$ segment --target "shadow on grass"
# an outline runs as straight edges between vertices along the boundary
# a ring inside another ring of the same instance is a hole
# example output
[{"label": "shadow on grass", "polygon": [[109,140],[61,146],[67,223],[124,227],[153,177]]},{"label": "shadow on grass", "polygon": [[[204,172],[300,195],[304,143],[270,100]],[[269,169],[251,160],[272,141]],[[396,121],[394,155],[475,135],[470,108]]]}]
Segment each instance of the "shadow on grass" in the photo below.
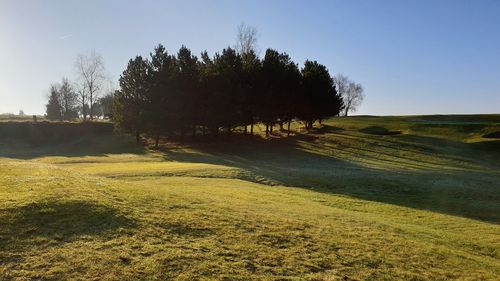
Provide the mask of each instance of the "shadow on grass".
[{"label": "shadow on grass", "polygon": [[[334,134],[325,139],[320,134],[298,135],[288,138],[265,139],[254,137],[239,139],[241,136],[223,139],[207,144],[191,144],[194,150],[202,153],[193,153],[176,149],[163,149],[164,156],[167,161],[216,164],[238,168],[248,172],[251,176],[246,176],[241,179],[255,182],[307,188],[326,193],[341,194],[363,199],[419,209],[430,210],[443,213],[497,223],[500,222],[499,195],[500,187],[497,183],[499,175],[460,167],[472,159],[491,153],[476,144],[469,144],[431,137],[403,135],[395,137],[387,136],[348,136],[358,142],[364,142],[355,152],[350,152],[355,159],[365,159],[378,162],[391,168],[381,169],[371,168],[335,155],[335,149],[340,149],[335,142],[336,138],[342,138],[343,130],[324,131]],[[453,162],[457,169],[435,169],[441,162],[429,159],[440,159]],[[401,150],[420,154],[424,153],[434,158],[415,159],[401,154]],[[387,148],[375,156],[365,145],[371,143]],[[499,167],[492,159],[486,159],[476,162],[490,168]],[[324,153],[305,148],[304,144],[310,147],[321,149]],[[490,145],[490,150],[493,146],[500,149],[500,143]],[[410,169],[399,169],[405,165]]]},{"label": "shadow on grass", "polygon": [[[278,133],[266,139],[261,137],[238,134],[188,138],[174,142],[163,142],[161,149],[166,161],[215,164],[238,168],[246,172],[240,179],[254,182],[307,188],[327,193],[342,194],[362,199],[427,210],[498,223],[500,219],[500,189],[498,173],[482,171],[500,169],[500,164],[495,159],[500,150],[500,141],[492,141],[485,143],[465,143],[442,138],[404,134],[399,136],[390,135],[361,134],[326,125],[307,134],[297,134],[290,137],[280,137]],[[63,147],[41,147],[36,151],[27,151],[12,152],[10,157],[29,159],[41,156],[75,156],[104,155],[110,153],[145,153],[146,149],[135,146],[132,139],[113,136],[107,139],[97,139],[80,145],[74,144]],[[451,163],[458,169],[439,169],[440,160]],[[382,168],[373,168],[363,165],[360,161],[379,163]],[[485,168],[475,171],[465,166],[472,163]],[[186,232],[181,228],[172,227],[182,233]],[[336,155],[339,151],[350,157]],[[188,147],[188,150],[178,148]],[[405,164],[407,169],[401,169]]]},{"label": "shadow on grass", "polygon": [[82,236],[97,236],[121,228],[134,228],[136,224],[132,220],[120,214],[115,209],[95,203],[83,201],[71,201],[67,202],[49,201],[44,202],[34,203],[18,207],[6,209],[0,209],[0,250],[5,250],[9,249],[20,250],[32,246],[34,241],[40,241],[44,240],[49,243],[59,244],[72,241]]},{"label": "shadow on grass", "polygon": [[483,135],[483,138],[498,139],[500,139],[500,131],[495,131],[497,132],[494,132]]},{"label": "shadow on grass", "polygon": [[135,144],[135,141],[132,137],[124,135],[111,135],[107,136],[83,138],[63,143],[45,144],[35,144],[21,141],[9,142],[5,141],[0,143],[0,157],[4,157],[11,158],[28,160],[40,157],[51,156],[77,157],[90,156],[104,156],[108,154],[119,154],[123,153],[144,154],[147,150],[143,147]]},{"label": "shadow on grass", "polygon": [[402,133],[399,131],[391,131],[384,127],[378,126],[371,126],[358,130],[361,132],[366,134],[377,135],[399,135]]}]

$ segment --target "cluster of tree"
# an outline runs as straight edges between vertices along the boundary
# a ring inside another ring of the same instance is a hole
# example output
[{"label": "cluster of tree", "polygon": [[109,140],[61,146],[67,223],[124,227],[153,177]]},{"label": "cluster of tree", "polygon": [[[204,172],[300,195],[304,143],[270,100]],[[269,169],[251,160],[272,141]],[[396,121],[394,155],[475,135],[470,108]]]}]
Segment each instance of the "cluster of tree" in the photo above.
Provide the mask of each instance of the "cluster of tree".
[{"label": "cluster of tree", "polygon": [[61,84],[52,84],[50,88],[49,94],[49,98],[48,102],[46,106],[46,114],[48,119],[53,120],[70,120],[78,118],[78,97],[71,84],[67,78],[63,78]]},{"label": "cluster of tree", "polygon": [[101,118],[109,118],[112,116],[113,98],[113,94],[111,93],[95,99],[91,107],[88,102],[82,102],[81,92],[75,90],[74,83],[71,83],[69,79],[63,77],[61,83],[55,83],[50,86],[48,98],[48,102],[46,105],[46,117],[50,120],[56,120],[60,121],[65,120],[74,120],[80,118],[85,121],[88,117],[92,119],[96,117]]},{"label": "cluster of tree", "polygon": [[92,121],[94,117],[103,118],[108,118],[112,116],[113,94],[109,93],[103,96],[100,95],[107,80],[105,73],[104,63],[102,57],[94,51],[87,55],[78,55],[75,65],[77,75],[77,79],[73,82],[66,78],[63,78],[61,83],[52,84],[49,91],[48,100],[46,107],[46,115],[49,120],[72,120],[80,118],[85,121],[88,117]]},{"label": "cluster of tree", "polygon": [[154,135],[158,139],[162,135],[184,135],[188,130],[194,135],[198,131],[216,134],[222,129],[230,133],[236,127],[243,127],[245,133],[253,133],[253,125],[260,122],[266,126],[266,135],[273,131],[273,126],[278,125],[282,129],[295,119],[302,121],[309,130],[316,121],[338,115],[344,107],[342,99],[327,68],[315,61],[306,61],[302,69],[286,54],[267,48],[263,59],[259,58],[251,48],[247,48],[242,44],[243,51],[237,51],[229,47],[211,57],[205,52],[201,54],[201,60],[193,55],[189,49],[183,46],[176,55],[170,55],[162,45],[155,48],[149,59],[138,56],[130,60],[126,69],[120,77],[120,90],[115,93],[114,121],[122,130],[135,133],[138,140],[142,132]]},{"label": "cluster of tree", "polygon": [[49,119],[56,120],[90,119],[110,117],[122,131],[135,133],[138,141],[141,133],[147,133],[156,137],[156,144],[161,135],[184,135],[189,131],[195,136],[197,132],[218,134],[223,129],[229,133],[237,127],[244,127],[244,133],[253,134],[254,125],[260,123],[265,125],[268,136],[276,125],[290,133],[290,125],[293,120],[301,121],[307,129],[312,128],[314,123],[329,117],[347,114],[356,109],[363,99],[363,88],[342,75],[332,77],[325,66],[315,61],[307,60],[301,69],[287,54],[271,49],[267,49],[262,60],[256,53],[257,32],[255,28],[241,24],[238,29],[237,43],[234,48],[229,47],[211,57],[204,51],[199,58],[183,45],[177,54],[169,54],[162,45],[158,45],[148,59],[138,56],[131,60],[119,80],[120,90],[101,96],[107,79],[102,57],[94,51],[87,55],[79,55],[75,63],[77,79],[73,82],[64,77],[61,83],[51,85],[46,114]]}]

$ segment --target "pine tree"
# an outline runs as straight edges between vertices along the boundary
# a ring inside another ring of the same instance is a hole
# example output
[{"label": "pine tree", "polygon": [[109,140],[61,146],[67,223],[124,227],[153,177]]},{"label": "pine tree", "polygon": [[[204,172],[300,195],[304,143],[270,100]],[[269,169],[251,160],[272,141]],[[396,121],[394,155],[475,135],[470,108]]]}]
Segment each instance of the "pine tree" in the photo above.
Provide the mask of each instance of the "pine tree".
[{"label": "pine tree", "polygon": [[146,130],[148,122],[145,118],[145,111],[147,110],[148,100],[148,92],[151,86],[150,79],[150,69],[147,61],[140,56],[138,56],[134,59],[129,61],[127,68],[119,79],[121,90],[116,92],[115,97],[114,115],[113,118],[119,128],[127,132],[131,132],[135,133],[136,141],[140,142],[140,134]]},{"label": "pine tree", "polygon": [[338,115],[342,107],[342,100],[335,88],[334,82],[326,67],[314,61],[307,60],[302,71],[302,76],[303,90],[301,99],[303,102],[300,112],[300,117],[306,124],[306,129],[311,129],[314,123],[314,122],[323,120],[322,119]]},{"label": "pine tree", "polygon": [[60,93],[58,88],[57,85],[51,85],[48,102],[46,106],[46,114],[48,119],[51,120],[62,120],[63,118],[63,108],[60,102]]}]

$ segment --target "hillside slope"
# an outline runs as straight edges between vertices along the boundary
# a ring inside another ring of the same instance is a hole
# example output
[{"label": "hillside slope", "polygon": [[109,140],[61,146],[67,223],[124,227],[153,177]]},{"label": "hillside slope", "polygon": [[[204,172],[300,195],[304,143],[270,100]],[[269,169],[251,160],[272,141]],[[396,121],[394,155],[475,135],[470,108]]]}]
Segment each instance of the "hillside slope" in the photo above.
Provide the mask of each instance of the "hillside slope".
[{"label": "hillside slope", "polygon": [[36,147],[8,143],[0,149],[0,178],[0,279],[159,280],[227,279],[232,280],[333,280],[342,279],[437,280],[441,279],[494,280],[500,278],[500,163],[500,145],[497,139],[485,139],[483,135],[500,129],[498,117],[419,117],[360,117],[328,120],[316,133],[264,140],[235,137],[210,144],[193,143],[188,147],[165,147],[163,152],[141,150],[128,143],[126,139],[98,138],[64,145]]}]

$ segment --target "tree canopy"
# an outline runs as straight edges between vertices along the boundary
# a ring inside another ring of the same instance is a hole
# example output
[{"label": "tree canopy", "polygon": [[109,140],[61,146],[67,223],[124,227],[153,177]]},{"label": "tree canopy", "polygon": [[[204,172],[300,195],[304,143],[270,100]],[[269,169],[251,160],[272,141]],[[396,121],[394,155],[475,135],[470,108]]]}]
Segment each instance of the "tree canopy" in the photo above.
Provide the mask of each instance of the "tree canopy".
[{"label": "tree canopy", "polygon": [[244,126],[246,134],[248,125],[252,134],[254,124],[261,123],[266,124],[266,133],[272,132],[273,126],[279,125],[281,130],[285,124],[295,120],[304,122],[309,130],[314,123],[328,117],[337,116],[343,108],[342,98],[336,89],[334,81],[327,68],[315,61],[306,61],[302,69],[286,54],[268,48],[262,61],[252,49],[241,53],[228,46],[211,58],[206,51],[201,54],[200,61],[187,47],[182,46],[176,55],[169,54],[163,45],[158,45],[147,59],[138,56],[130,61],[120,78],[120,90],[115,93],[113,119],[119,128],[125,131],[135,133],[138,138],[140,133],[147,133],[156,136],[157,142],[160,135],[177,135],[184,136],[188,131],[194,135],[201,130],[203,134],[207,131],[217,134],[222,130],[230,133],[234,128]]}]

